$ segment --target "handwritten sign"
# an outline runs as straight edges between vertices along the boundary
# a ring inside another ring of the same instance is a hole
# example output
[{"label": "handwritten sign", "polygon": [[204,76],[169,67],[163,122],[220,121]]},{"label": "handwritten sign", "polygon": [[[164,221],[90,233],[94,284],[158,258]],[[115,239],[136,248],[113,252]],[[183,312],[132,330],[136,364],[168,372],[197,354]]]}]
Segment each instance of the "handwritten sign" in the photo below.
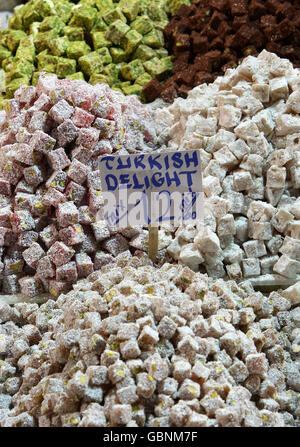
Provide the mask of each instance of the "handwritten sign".
[{"label": "handwritten sign", "polygon": [[109,155],[103,156],[100,160],[100,167],[103,195],[105,202],[104,215],[110,225],[131,226],[149,224],[158,225],[165,221],[179,222],[200,219],[202,207],[202,182],[200,153],[197,149],[190,151],[164,152],[159,153],[116,156]]}]

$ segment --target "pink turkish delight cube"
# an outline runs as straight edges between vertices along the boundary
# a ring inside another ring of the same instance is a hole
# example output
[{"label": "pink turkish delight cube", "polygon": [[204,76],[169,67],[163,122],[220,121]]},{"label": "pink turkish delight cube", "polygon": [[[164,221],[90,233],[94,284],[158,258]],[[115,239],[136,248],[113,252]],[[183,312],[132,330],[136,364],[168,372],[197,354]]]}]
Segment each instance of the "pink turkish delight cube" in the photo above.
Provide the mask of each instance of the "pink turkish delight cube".
[{"label": "pink turkish delight cube", "polygon": [[44,93],[42,93],[34,103],[33,107],[35,110],[40,111],[48,112],[52,105],[50,97]]},{"label": "pink turkish delight cube", "polygon": [[10,220],[14,233],[18,233],[35,229],[35,224],[34,220],[31,215],[27,210],[23,210],[21,211],[16,211],[10,215]]},{"label": "pink turkish delight cube", "polygon": [[23,174],[23,168],[21,164],[17,162],[9,160],[7,160],[2,170],[2,177],[6,180],[12,185],[16,185],[22,176]]},{"label": "pink turkish delight cube", "polygon": [[36,276],[43,279],[54,278],[55,274],[55,267],[48,256],[45,256],[39,260],[37,264],[36,271]]},{"label": "pink turkish delight cube", "polygon": [[57,241],[58,237],[58,232],[54,224],[51,224],[46,227],[40,232],[39,236],[41,240],[46,246],[48,248],[49,248]]},{"label": "pink turkish delight cube", "polygon": [[114,256],[116,256],[121,253],[129,249],[129,245],[127,239],[121,235],[120,234],[116,234],[116,235],[106,240],[102,243],[102,247]]},{"label": "pink turkish delight cube", "polygon": [[93,86],[83,82],[78,82],[76,86],[72,89],[71,96],[72,101],[74,105],[79,107],[85,110],[89,111],[96,100],[96,94],[94,90]]},{"label": "pink turkish delight cube", "polygon": [[18,245],[23,248],[27,248],[31,246],[34,242],[37,242],[39,236],[37,232],[33,231],[26,231],[28,232],[24,232],[19,235],[17,242]]},{"label": "pink turkish delight cube", "polygon": [[34,132],[39,130],[44,132],[47,128],[47,113],[43,111],[34,111],[32,115],[31,119],[28,125],[28,130],[33,133]]},{"label": "pink turkish delight cube", "polygon": [[16,274],[14,275],[21,273],[23,270],[24,265],[24,261],[21,259],[14,259],[7,257],[5,258],[4,259],[4,275],[6,276]]},{"label": "pink turkish delight cube", "polygon": [[17,238],[16,234],[14,233],[12,229],[4,227],[0,227],[0,230],[1,242],[0,246],[3,246],[8,247],[15,243]]},{"label": "pink turkish delight cube", "polygon": [[50,109],[49,114],[49,116],[57,123],[61,123],[70,118],[74,111],[74,108],[65,100],[63,99],[59,101]]},{"label": "pink turkish delight cube", "polygon": [[101,267],[110,263],[114,262],[115,259],[114,258],[111,254],[106,253],[102,251],[98,251],[95,255],[94,260],[94,269],[97,270],[101,269]]},{"label": "pink turkish delight cube", "polygon": [[92,212],[89,208],[88,206],[83,206],[79,207],[79,223],[85,225],[90,225],[95,222],[95,218]]},{"label": "pink turkish delight cube", "polygon": [[77,266],[78,278],[84,278],[86,277],[94,271],[93,263],[90,257],[85,253],[77,253],[75,257],[76,265]]},{"label": "pink turkish delight cube", "polygon": [[14,118],[9,120],[9,129],[13,131],[16,134],[19,130],[19,129],[25,125],[26,118],[26,114],[23,110],[20,114]]},{"label": "pink turkish delight cube", "polygon": [[67,176],[66,172],[65,172],[61,170],[57,170],[59,171],[54,171],[53,173],[49,178],[46,183],[46,187],[49,188],[54,188],[61,192],[64,192],[66,184],[66,180]]},{"label": "pink turkish delight cube", "polygon": [[1,178],[0,179],[0,194],[5,194],[3,195],[10,196],[11,194],[11,186],[7,179]]},{"label": "pink turkish delight cube", "polygon": [[97,243],[95,239],[91,233],[87,232],[85,232],[84,235],[84,239],[78,250],[78,252],[84,252],[88,254],[92,254],[96,252],[97,248]]},{"label": "pink turkish delight cube", "polygon": [[48,160],[50,165],[54,171],[57,171],[62,170],[69,166],[71,162],[70,161],[65,152],[64,148],[61,147],[52,151],[48,154]]},{"label": "pink turkish delight cube", "polygon": [[88,193],[89,203],[89,207],[92,211],[96,211],[100,209],[104,204],[104,199],[101,190],[99,190],[89,189],[89,195]]},{"label": "pink turkish delight cube", "polygon": [[8,118],[12,118],[16,117],[19,113],[20,108],[18,103],[17,100],[13,99],[9,99],[11,100],[7,100],[4,104],[4,109]]},{"label": "pink turkish delight cube", "polygon": [[58,206],[56,214],[58,223],[61,228],[78,223],[79,213],[77,208],[74,204],[73,202],[69,201],[70,202],[60,203]]},{"label": "pink turkish delight cube", "polygon": [[32,194],[35,192],[36,189],[37,188],[32,185],[28,185],[26,181],[25,183],[25,179],[24,181],[23,179],[19,181],[15,188],[15,193],[21,192],[25,193]]},{"label": "pink turkish delight cube", "polygon": [[37,264],[40,259],[45,255],[45,253],[41,246],[38,243],[34,242],[30,247],[23,251],[23,257],[27,265],[28,265],[34,269],[36,269]]},{"label": "pink turkish delight cube", "polygon": [[100,132],[100,137],[102,138],[111,139],[114,134],[116,130],[115,122],[111,120],[109,120],[102,118],[96,118],[95,121],[94,125]]},{"label": "pink turkish delight cube", "polygon": [[69,119],[60,124],[57,128],[57,133],[58,145],[65,147],[76,139],[78,135],[78,129],[70,119]]},{"label": "pink turkish delight cube", "polygon": [[65,196],[66,194],[67,199],[74,202],[77,206],[80,205],[84,198],[86,194],[87,189],[83,186],[71,181],[68,185],[65,191]]},{"label": "pink turkish delight cube", "polygon": [[36,95],[36,88],[33,86],[21,86],[15,93],[15,98],[23,107],[26,106],[30,106],[34,102]]},{"label": "pink turkish delight cube", "polygon": [[67,174],[68,178],[69,178],[79,184],[81,184],[85,182],[89,171],[88,167],[79,161],[75,159],[76,160],[73,160],[68,170]]},{"label": "pink turkish delight cube", "polygon": [[10,228],[11,226],[10,222],[10,218],[12,214],[12,211],[11,206],[6,206],[1,208],[0,209],[0,227],[6,227]]},{"label": "pink turkish delight cube", "polygon": [[74,245],[82,243],[84,239],[84,234],[82,226],[79,224],[75,224],[62,229],[59,232],[59,239],[67,245],[70,246],[70,245]]},{"label": "pink turkish delight cube", "polygon": [[103,140],[98,141],[95,146],[93,150],[93,156],[97,156],[103,154],[110,154],[113,152],[113,148],[110,141],[106,139],[101,139]]},{"label": "pink turkish delight cube", "polygon": [[95,118],[94,115],[93,115],[82,109],[83,108],[76,107],[75,110],[74,114],[72,118],[73,123],[78,127],[83,127],[87,128],[91,126]]},{"label": "pink turkish delight cube", "polygon": [[22,193],[18,193],[15,195],[14,202],[14,210],[26,209],[29,211],[31,211],[31,209],[35,196],[34,194]]},{"label": "pink turkish delight cube", "polygon": [[34,165],[24,169],[23,174],[26,182],[30,185],[37,186],[44,181],[44,176],[42,170],[39,166],[35,165]]},{"label": "pink turkish delight cube", "polygon": [[38,295],[43,292],[43,287],[41,282],[38,278],[31,276],[26,276],[18,280],[21,287],[21,293],[29,297],[33,297]]},{"label": "pink turkish delight cube", "polygon": [[76,141],[77,144],[82,146],[92,151],[94,147],[98,141],[99,140],[100,132],[98,129],[94,128],[81,128],[79,131],[77,140]]},{"label": "pink turkish delight cube", "polygon": [[77,280],[78,276],[77,272],[76,263],[73,261],[68,263],[61,266],[57,267],[56,272],[56,279],[59,281],[66,281],[74,283]]},{"label": "pink turkish delight cube", "polygon": [[11,149],[7,154],[7,156],[9,156],[16,161],[18,161],[27,165],[34,165],[38,158],[34,152],[31,146],[25,143],[15,143],[17,144],[13,144]]},{"label": "pink turkish delight cube", "polygon": [[101,190],[102,186],[101,185],[101,174],[100,170],[96,170],[94,171],[89,171],[87,177],[87,184],[89,188],[96,190]]},{"label": "pink turkish delight cube", "polygon": [[56,266],[60,266],[70,261],[73,256],[75,252],[73,249],[67,246],[62,242],[58,241],[56,241],[51,247],[48,251],[47,255],[48,255],[50,259]]},{"label": "pink turkish delight cube", "polygon": [[56,141],[56,140],[46,133],[40,130],[37,130],[33,135],[30,144],[33,150],[37,150],[36,151],[46,155],[54,148]]},{"label": "pink turkish delight cube", "polygon": [[108,225],[106,221],[104,220],[100,221],[98,221],[94,223],[91,225],[95,238],[97,242],[100,242],[110,237],[110,233]]},{"label": "pink turkish delight cube", "polygon": [[48,206],[52,206],[57,207],[59,203],[62,203],[66,201],[66,199],[65,195],[61,192],[54,188],[49,188],[45,194],[44,193],[43,200],[44,204]]},{"label": "pink turkish delight cube", "polygon": [[28,144],[30,141],[32,137],[32,134],[29,132],[28,132],[27,128],[23,127],[21,127],[18,131],[16,135],[16,141],[19,143],[24,143]]},{"label": "pink turkish delight cube", "polygon": [[49,291],[53,296],[58,297],[60,294],[68,292],[70,290],[71,286],[70,282],[64,281],[50,280],[49,283]]},{"label": "pink turkish delight cube", "polygon": [[44,72],[40,74],[38,82],[36,88],[36,93],[38,97],[43,93],[51,97],[51,93],[55,90],[57,82],[57,75]]},{"label": "pink turkish delight cube", "polygon": [[90,160],[92,156],[92,151],[82,146],[76,146],[72,149],[71,154],[71,159],[73,160],[77,160],[82,163],[86,165],[87,165]]}]

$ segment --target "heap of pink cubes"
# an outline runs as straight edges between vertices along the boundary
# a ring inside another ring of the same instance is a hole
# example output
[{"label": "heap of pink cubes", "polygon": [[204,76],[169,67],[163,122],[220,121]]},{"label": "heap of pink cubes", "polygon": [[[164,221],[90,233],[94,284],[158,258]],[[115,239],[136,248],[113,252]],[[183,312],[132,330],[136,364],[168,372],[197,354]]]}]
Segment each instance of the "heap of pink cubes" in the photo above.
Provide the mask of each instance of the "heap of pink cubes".
[{"label": "heap of pink cubes", "polygon": [[152,117],[135,96],[125,96],[103,84],[93,86],[83,81],[59,80],[56,76],[43,73],[36,87],[21,87],[0,113],[0,290],[4,293],[23,293],[31,297],[46,291],[56,296],[67,291],[78,278],[84,278],[128,249],[128,241],[124,236],[108,226],[105,221],[96,221],[96,215],[103,205],[99,161],[101,155],[113,153],[126,154],[140,151],[147,152],[156,148],[157,138]]}]

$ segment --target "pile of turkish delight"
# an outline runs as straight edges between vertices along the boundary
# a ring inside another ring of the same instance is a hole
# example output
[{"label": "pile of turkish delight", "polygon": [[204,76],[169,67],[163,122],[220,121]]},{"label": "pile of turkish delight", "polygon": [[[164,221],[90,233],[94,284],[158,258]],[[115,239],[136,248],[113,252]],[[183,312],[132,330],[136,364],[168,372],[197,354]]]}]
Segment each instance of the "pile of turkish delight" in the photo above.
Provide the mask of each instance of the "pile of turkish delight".
[{"label": "pile of turkish delight", "polygon": [[200,225],[190,225],[178,229],[172,243],[168,245],[167,251],[173,258],[195,270],[205,271],[212,277],[228,277],[238,280],[242,278],[255,278],[256,282],[273,284],[295,282],[300,273],[300,119],[300,69],[294,69],[290,61],[263,50],[258,57],[247,56],[238,68],[229,70],[212,84],[198,86],[191,91],[186,99],[178,98],[172,105],[156,110],[157,123],[163,124],[169,140],[167,150],[173,151],[180,150],[199,149],[201,153],[205,199],[205,233]]},{"label": "pile of turkish delight", "polygon": [[[6,103],[5,111],[0,112],[0,272],[2,279],[2,292],[9,293],[23,292],[27,297],[50,291],[56,297],[78,279],[85,277],[128,249],[128,241],[122,234],[118,234],[103,221],[96,221],[95,216],[103,204],[99,166],[100,156],[118,151],[118,155],[139,151],[147,152],[155,149],[158,140],[151,115],[133,95],[127,97],[103,84],[92,86],[84,81],[58,80],[55,75],[42,74],[36,87],[21,87],[16,93],[14,98]],[[136,235],[138,231],[132,230],[131,238]]]},{"label": "pile of turkish delight", "polygon": [[164,427],[169,426],[205,427],[252,426],[259,427],[298,426],[300,414],[299,392],[300,388],[299,360],[300,344],[300,282],[281,292],[272,292],[267,296],[255,291],[249,281],[238,284],[234,281],[212,280],[205,274],[195,273],[187,267],[166,263],[160,270],[150,265],[147,257],[134,257],[129,260],[119,260],[115,267],[107,266],[74,284],[74,290],[42,305],[19,303],[12,307],[7,304],[0,304],[0,380],[0,426],[5,427],[34,426],[44,427],[55,426],[73,427],[138,426]]}]

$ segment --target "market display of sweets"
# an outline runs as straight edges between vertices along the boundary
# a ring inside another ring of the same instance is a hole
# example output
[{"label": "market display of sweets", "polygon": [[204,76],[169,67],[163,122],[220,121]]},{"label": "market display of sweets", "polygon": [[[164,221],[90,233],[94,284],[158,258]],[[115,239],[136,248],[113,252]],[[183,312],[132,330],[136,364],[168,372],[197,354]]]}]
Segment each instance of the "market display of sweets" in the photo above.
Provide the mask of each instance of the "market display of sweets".
[{"label": "market display of sweets", "polygon": [[[104,203],[101,191],[101,182],[98,159],[102,156],[116,151],[120,154],[138,151],[148,152],[157,148],[158,139],[151,114],[138,100],[136,96],[126,96],[112,90],[105,84],[90,85],[84,81],[60,80],[53,74],[45,73],[40,76],[37,86],[25,86],[18,89],[13,100],[7,101],[4,111],[0,112],[0,273],[3,293],[16,293],[20,290],[27,296],[35,296],[46,290],[56,296],[70,288],[77,278],[85,277],[129,248],[129,242],[123,235],[119,234],[104,221],[95,221],[95,216]],[[126,236],[132,238],[140,233],[137,229],[125,231]]]},{"label": "market display of sweets", "polygon": [[218,76],[223,74],[227,68],[235,68],[242,57],[250,55],[256,56],[261,50],[266,49],[292,61],[295,67],[300,67],[300,1],[268,0],[264,1],[256,0],[202,0],[191,6],[183,5],[176,16],[172,17],[164,30],[167,50],[175,57],[172,73],[165,82],[160,83],[159,80],[153,80],[143,90],[149,102],[160,96],[169,103],[177,96],[185,97],[190,89],[205,82],[210,83]]},{"label": "market display of sweets", "polygon": [[74,285],[74,290],[42,305],[21,303],[11,307],[7,304],[0,304],[0,354],[4,360],[0,362],[0,425],[4,427],[34,426],[93,427],[145,426],[158,427],[174,426],[185,427],[261,427],[298,426],[300,414],[299,392],[300,388],[299,357],[300,347],[300,282],[281,292],[272,292],[267,296],[255,291],[248,281],[238,285],[235,281],[211,280],[207,276],[178,265],[166,264],[160,269],[150,266],[148,257],[127,257],[119,260],[115,267],[107,266]]},{"label": "market display of sweets", "polygon": [[164,47],[163,30],[168,22],[168,10],[175,11],[182,2],[189,4],[188,0],[167,1],[163,0],[124,0],[114,3],[110,0],[82,0],[77,4],[64,0],[31,0],[27,3],[15,8],[14,16],[9,20],[9,30],[0,31],[0,61],[5,72],[5,97],[12,98],[15,91],[24,83],[36,85],[40,71],[56,73],[59,78],[84,79],[93,84],[104,82],[126,94],[136,94],[140,96],[144,85],[155,76],[163,79],[172,67],[171,59]]},{"label": "market display of sweets", "polygon": [[205,271],[213,278],[227,276],[236,280],[250,277],[257,283],[282,284],[295,282],[300,274],[300,94],[300,69],[294,69],[290,62],[264,50],[258,57],[249,56],[235,69],[228,70],[211,85],[204,84],[195,88],[189,92],[187,99],[177,98],[173,104],[156,110],[157,124],[165,126],[165,135],[169,139],[167,150],[174,151],[179,150],[200,149],[203,177],[203,189],[205,196],[205,233],[201,228],[201,223],[177,229],[173,242],[166,249],[173,258],[195,270]]}]

